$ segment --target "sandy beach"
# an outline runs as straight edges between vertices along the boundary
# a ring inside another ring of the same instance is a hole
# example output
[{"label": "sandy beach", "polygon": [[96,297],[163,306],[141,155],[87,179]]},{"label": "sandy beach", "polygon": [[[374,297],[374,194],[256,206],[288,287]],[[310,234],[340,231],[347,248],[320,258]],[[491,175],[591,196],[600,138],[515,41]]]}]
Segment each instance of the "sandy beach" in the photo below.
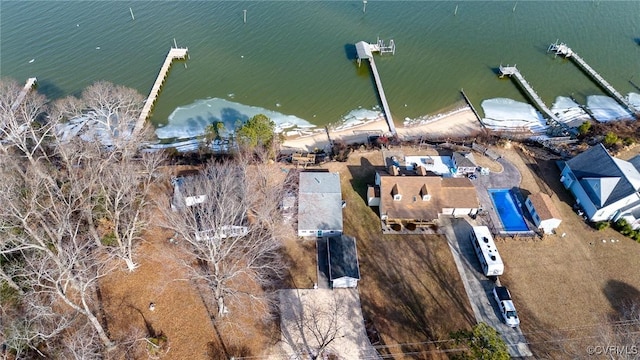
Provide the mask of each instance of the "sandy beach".
[{"label": "sandy beach", "polygon": [[[429,138],[458,137],[470,136],[476,134],[482,130],[481,125],[470,108],[466,107],[426,120],[420,124],[406,126],[395,126],[400,139],[409,139],[421,137]],[[366,142],[368,136],[375,134],[386,134],[390,131],[384,118],[379,119],[345,129],[329,131],[332,140],[341,140],[348,143],[361,142]],[[329,145],[329,140],[325,130],[316,132],[312,135],[288,137],[282,144],[282,150],[286,149],[306,151],[314,151],[314,149],[323,149]]]}]

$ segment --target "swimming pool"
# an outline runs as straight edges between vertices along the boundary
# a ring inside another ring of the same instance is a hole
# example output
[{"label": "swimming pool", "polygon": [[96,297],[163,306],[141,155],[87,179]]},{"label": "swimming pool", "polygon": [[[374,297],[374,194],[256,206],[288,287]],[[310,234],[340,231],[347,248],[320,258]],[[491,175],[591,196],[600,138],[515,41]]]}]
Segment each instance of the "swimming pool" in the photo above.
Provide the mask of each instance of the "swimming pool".
[{"label": "swimming pool", "polygon": [[517,201],[512,193],[509,189],[489,189],[488,191],[502,223],[505,231],[528,231],[529,229],[524,219],[521,208],[517,205]]}]

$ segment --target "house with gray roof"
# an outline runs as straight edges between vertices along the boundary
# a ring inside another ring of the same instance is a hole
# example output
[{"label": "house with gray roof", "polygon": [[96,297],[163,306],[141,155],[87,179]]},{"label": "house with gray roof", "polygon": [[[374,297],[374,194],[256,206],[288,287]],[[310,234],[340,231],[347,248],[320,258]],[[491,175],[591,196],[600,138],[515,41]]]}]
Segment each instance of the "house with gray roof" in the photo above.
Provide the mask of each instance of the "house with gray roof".
[{"label": "house with gray roof", "polygon": [[570,190],[579,205],[589,220],[594,222],[601,221],[616,221],[621,218],[625,219],[635,228],[640,228],[640,174],[639,170],[640,158],[636,158],[626,161],[611,156],[601,143],[567,161],[562,170],[560,180],[566,189]]},{"label": "house with gray roof", "polygon": [[338,173],[323,172],[301,172],[299,179],[298,214],[298,235],[304,237],[312,236],[317,237],[321,237],[341,235],[343,230],[342,205],[343,204],[341,191],[340,178]]},{"label": "house with gray roof", "polygon": [[456,152],[458,151],[452,153],[452,173],[457,176],[463,176],[468,174],[472,174],[476,171],[477,167],[473,154],[470,152]]}]

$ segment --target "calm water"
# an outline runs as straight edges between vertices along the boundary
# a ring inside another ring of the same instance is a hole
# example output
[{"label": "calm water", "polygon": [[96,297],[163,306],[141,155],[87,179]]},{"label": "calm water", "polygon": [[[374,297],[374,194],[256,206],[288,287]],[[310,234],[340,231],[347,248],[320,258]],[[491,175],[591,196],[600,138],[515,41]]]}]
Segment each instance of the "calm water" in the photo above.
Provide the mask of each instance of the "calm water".
[{"label": "calm water", "polygon": [[[104,80],[134,88],[147,95],[173,40],[191,50],[186,69],[182,63],[175,64],[156,106],[152,121],[162,125],[176,107],[189,105],[197,100],[216,97],[297,116],[316,124],[334,123],[350,111],[359,107],[370,108],[378,103],[368,66],[357,67],[351,57],[349,45],[361,40],[394,39],[397,45],[396,56],[377,57],[376,61],[395,119],[412,118],[442,110],[460,100],[459,91],[462,87],[477,106],[484,98],[503,97],[525,100],[510,80],[499,80],[494,71],[501,64],[516,64],[549,106],[558,95],[572,95],[584,103],[584,96],[603,92],[571,63],[546,54],[547,45],[558,39],[567,43],[619,91],[626,94],[634,89],[628,80],[640,83],[640,2],[586,1],[575,2],[527,1],[514,1],[412,1],[369,1],[364,15],[361,1],[302,2],[276,1],[246,2],[183,1],[167,2],[133,1],[62,2],[56,1],[0,1],[0,75],[23,82],[27,77],[38,76],[39,90],[52,98],[75,94],[94,81]],[[247,9],[247,24],[243,23],[243,12]],[[135,14],[135,22],[129,14],[130,6]]]}]

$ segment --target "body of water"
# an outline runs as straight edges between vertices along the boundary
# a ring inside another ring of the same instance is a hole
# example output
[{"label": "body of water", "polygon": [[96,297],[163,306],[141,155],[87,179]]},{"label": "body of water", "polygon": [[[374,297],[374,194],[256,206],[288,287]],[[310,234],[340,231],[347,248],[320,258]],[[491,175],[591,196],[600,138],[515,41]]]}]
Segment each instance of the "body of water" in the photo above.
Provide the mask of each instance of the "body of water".
[{"label": "body of water", "polygon": [[[500,64],[515,64],[550,107],[556,96],[572,96],[584,104],[588,95],[599,95],[604,93],[572,63],[546,53],[548,45],[558,39],[565,42],[623,94],[635,90],[628,80],[640,81],[640,17],[640,1],[369,1],[364,14],[361,1],[252,1],[1,1],[0,6],[0,76],[13,78],[21,82],[32,76],[39,78],[39,91],[53,99],[77,93],[92,82],[104,80],[134,88],[145,95],[149,92],[166,54],[174,42],[189,49],[190,59],[185,63],[175,63],[156,105],[151,121],[162,127],[177,108],[194,109],[206,99],[219,99],[249,107],[282,113],[318,125],[337,123],[356,109],[371,109],[379,103],[368,65],[356,66],[353,45],[359,40],[394,39],[397,46],[396,54],[377,57],[376,62],[396,122],[442,111],[460,101],[459,91],[462,87],[477,107],[483,99],[502,97],[526,101],[511,80],[498,78],[496,71]],[[244,9],[248,21],[242,22]]]}]

